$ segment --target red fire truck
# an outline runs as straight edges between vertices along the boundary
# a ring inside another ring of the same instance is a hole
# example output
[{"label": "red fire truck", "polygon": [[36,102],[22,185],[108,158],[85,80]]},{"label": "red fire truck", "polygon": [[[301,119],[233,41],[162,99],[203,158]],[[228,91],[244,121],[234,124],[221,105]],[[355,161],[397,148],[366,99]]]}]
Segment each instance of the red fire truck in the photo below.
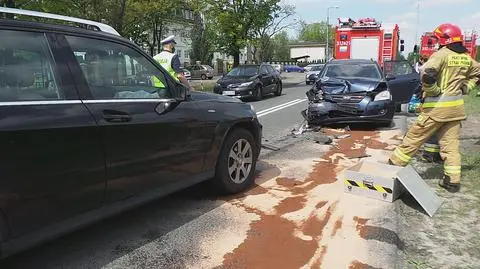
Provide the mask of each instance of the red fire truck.
[{"label": "red fire truck", "polygon": [[[432,37],[434,33],[430,32],[427,32],[422,35],[421,40],[421,45],[420,54],[422,55],[431,56],[437,49],[436,44],[437,46],[437,43],[436,39]],[[475,59],[476,57],[476,45],[477,33],[473,31],[468,31],[464,32],[464,45],[468,50],[472,58]]]},{"label": "red fire truck", "polygon": [[383,25],[372,18],[366,18],[355,21],[350,18],[339,18],[339,24],[336,28],[335,33],[335,44],[334,57],[337,59],[372,59],[377,61],[382,67],[384,61],[391,61],[395,60],[399,51],[399,43],[401,52],[404,49],[403,42],[399,37],[399,28],[397,24]]}]

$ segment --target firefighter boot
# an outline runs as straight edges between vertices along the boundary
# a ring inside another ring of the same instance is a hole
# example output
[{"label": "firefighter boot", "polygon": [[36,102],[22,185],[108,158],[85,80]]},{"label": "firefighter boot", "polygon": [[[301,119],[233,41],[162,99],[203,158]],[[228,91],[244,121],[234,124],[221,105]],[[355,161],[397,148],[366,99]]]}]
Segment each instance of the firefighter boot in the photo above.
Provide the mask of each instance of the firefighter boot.
[{"label": "firefighter boot", "polygon": [[441,164],[442,162],[442,160],[440,154],[435,152],[436,153],[432,152],[424,151],[423,152],[421,156],[421,160],[425,162],[432,163],[436,163]]},{"label": "firefighter boot", "polygon": [[439,186],[447,190],[448,192],[455,193],[460,191],[460,183],[451,183],[450,181],[450,177],[446,175],[444,175],[444,178],[439,181]]}]

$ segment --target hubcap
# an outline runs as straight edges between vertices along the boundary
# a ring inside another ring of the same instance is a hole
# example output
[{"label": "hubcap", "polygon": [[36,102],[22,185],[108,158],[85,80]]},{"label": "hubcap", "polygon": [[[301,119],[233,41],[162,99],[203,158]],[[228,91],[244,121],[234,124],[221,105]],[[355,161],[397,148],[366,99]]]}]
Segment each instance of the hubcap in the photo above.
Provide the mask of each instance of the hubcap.
[{"label": "hubcap", "polygon": [[239,139],[234,144],[231,149],[229,154],[228,161],[228,170],[230,178],[234,183],[238,184],[242,184],[248,177],[251,171],[253,160],[252,148],[250,144],[247,140],[243,139]]}]

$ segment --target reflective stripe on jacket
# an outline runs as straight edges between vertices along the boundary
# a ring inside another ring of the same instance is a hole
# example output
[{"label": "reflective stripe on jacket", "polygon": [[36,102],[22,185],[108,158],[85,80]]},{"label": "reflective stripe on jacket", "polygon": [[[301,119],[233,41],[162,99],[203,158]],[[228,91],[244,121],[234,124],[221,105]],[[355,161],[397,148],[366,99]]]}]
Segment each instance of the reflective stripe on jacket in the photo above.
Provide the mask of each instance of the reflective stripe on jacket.
[{"label": "reflective stripe on jacket", "polygon": [[467,53],[458,53],[451,50],[446,47],[443,47],[432,55],[424,65],[422,70],[432,69],[436,70],[437,76],[437,82],[434,84],[421,83],[425,94],[424,103],[422,107],[424,112],[434,120],[440,122],[444,122],[462,120],[466,119],[466,115],[462,96],[464,87],[470,80],[480,76],[480,64],[475,61]]},{"label": "reflective stripe on jacket", "polygon": [[162,51],[162,52],[154,56],[154,59],[161,64],[164,69],[177,81],[179,81],[179,80],[175,71],[172,66],[172,61],[175,54],[167,51]]}]

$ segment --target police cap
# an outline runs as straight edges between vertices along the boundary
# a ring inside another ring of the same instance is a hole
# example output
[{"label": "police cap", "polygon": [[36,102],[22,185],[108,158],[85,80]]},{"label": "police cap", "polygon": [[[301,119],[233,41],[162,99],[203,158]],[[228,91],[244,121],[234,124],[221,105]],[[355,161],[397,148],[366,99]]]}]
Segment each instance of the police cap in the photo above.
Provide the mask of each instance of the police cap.
[{"label": "police cap", "polygon": [[163,45],[171,43],[176,44],[175,37],[174,35],[171,35],[160,41],[161,44]]}]

